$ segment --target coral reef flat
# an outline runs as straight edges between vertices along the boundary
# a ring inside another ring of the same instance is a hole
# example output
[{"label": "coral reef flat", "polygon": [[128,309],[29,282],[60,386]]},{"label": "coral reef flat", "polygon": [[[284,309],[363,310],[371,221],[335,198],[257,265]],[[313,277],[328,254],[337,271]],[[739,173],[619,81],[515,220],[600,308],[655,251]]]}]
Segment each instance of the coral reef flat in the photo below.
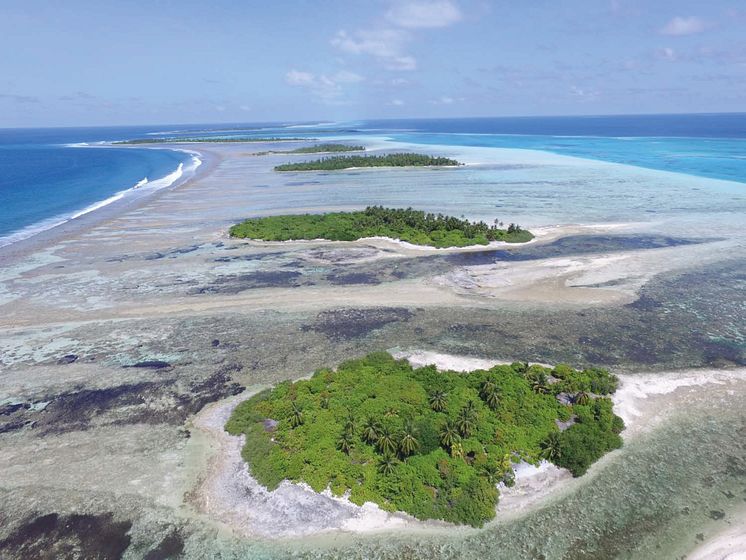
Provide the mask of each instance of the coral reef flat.
[{"label": "coral reef flat", "polygon": [[[368,152],[418,150],[467,163],[447,171],[427,168],[274,173],[273,167],[286,161],[282,154],[254,155],[238,143],[194,145],[207,162],[189,182],[156,193],[100,218],[75,221],[35,242],[0,248],[0,557],[33,557],[41,550],[113,558],[488,558],[670,558],[719,547],[714,538],[733,538],[730,528],[742,526],[746,476],[745,289],[746,237],[742,226],[746,197],[742,184],[520,150],[394,144],[347,137]],[[382,512],[362,512],[329,500],[321,510],[311,495],[287,488],[280,506],[252,487],[236,457],[241,442],[220,430],[232,407],[253,392],[376,350],[453,369],[516,361],[605,367],[622,379],[616,402],[626,423],[623,448],[604,457],[580,479],[567,479],[549,471],[527,472],[485,528],[455,530]],[[246,218],[294,213],[359,210],[370,204],[420,209],[478,220],[508,219],[529,228],[537,238],[521,246],[428,250],[386,240],[259,242],[229,238],[228,227]],[[244,500],[261,500],[264,509],[252,511]],[[274,145],[257,143],[251,149],[271,151]]]}]

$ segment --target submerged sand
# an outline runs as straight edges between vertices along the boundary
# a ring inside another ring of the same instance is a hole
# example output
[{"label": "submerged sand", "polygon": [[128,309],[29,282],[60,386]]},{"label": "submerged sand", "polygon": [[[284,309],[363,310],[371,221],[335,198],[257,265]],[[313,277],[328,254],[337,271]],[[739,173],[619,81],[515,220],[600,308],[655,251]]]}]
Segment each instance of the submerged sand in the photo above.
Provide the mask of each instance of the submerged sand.
[{"label": "submerged sand", "polygon": [[[728,192],[727,207],[708,213],[713,201],[697,193],[715,183],[534,152],[456,149],[472,166],[457,170],[387,170],[377,173],[279,178],[270,170],[286,156],[248,156],[240,145],[194,145],[206,161],[193,181],[139,200],[137,204],[90,215],[31,243],[1,252],[0,293],[0,542],[94,542],[98,535],[131,540],[131,558],[182,544],[184,557],[288,557],[284,552],[261,556],[256,542],[304,541],[314,534],[351,536],[329,557],[462,557],[499,550],[513,558],[530,558],[533,550],[570,550],[579,539],[602,559],[621,550],[691,550],[700,529],[706,539],[717,532],[712,523],[736,522],[731,498],[740,463],[734,444],[744,380],[737,343],[744,313],[730,287],[738,285],[738,261],[745,247],[738,191]],[[495,523],[481,531],[456,532],[472,545],[439,549],[440,537],[453,531],[315,494],[298,485],[286,485],[275,495],[254,485],[240,457],[241,442],[221,429],[242,388],[273,384],[376,349],[412,348],[410,359],[466,370],[512,359],[606,365],[625,374],[615,402],[627,422],[626,447],[607,456],[578,480],[546,467],[519,466],[519,484],[504,492]],[[492,247],[487,251],[509,251],[512,261],[493,259],[485,250],[425,251],[388,240],[264,245],[227,238],[226,227],[248,216],[302,211],[347,210],[364,206],[375,191],[384,203],[409,205],[427,199],[433,210],[461,215],[460,205],[470,204],[469,218],[493,217],[504,190],[523,205],[522,225],[537,233],[537,241],[522,247]],[[657,215],[602,213],[609,196],[640,184],[645,187],[636,208],[656,207]],[[675,445],[666,452],[687,451],[675,462],[663,463],[645,454],[669,428]],[[516,174],[515,167],[551,180],[563,176],[562,195]],[[677,410],[691,413],[697,421],[682,434],[674,429]],[[592,508],[577,496],[594,491],[594,480],[604,480]],[[643,475],[626,478],[616,470],[632,461]],[[587,206],[588,217],[563,204],[574,196]],[[635,545],[617,545],[630,531],[641,531]],[[598,511],[622,511],[629,500],[634,512],[599,516]],[[547,214],[546,198],[561,206],[561,213]],[[665,212],[679,200],[686,211]],[[641,248],[634,243],[645,235],[653,237]],[[573,504],[560,516],[555,504]],[[694,534],[670,537],[682,527]],[[481,170],[495,176],[481,183]],[[714,450],[705,444],[722,436]],[[653,198],[668,187],[668,198]]]}]

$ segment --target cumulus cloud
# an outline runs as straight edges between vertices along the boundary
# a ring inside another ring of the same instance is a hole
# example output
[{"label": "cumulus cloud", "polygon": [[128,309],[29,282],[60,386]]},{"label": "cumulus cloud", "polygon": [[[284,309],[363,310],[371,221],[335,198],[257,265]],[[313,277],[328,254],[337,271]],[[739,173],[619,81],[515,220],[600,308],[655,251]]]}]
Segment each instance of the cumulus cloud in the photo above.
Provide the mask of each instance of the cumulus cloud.
[{"label": "cumulus cloud", "polygon": [[658,50],[657,53],[658,58],[668,61],[676,61],[678,57],[675,49],[669,47],[665,47]]},{"label": "cumulus cloud", "polygon": [[452,97],[448,96],[442,96],[436,99],[432,100],[431,99],[431,104],[438,105],[448,105],[452,104],[457,100]]},{"label": "cumulus cloud", "polygon": [[664,35],[675,36],[682,36],[700,33],[706,30],[710,26],[703,20],[695,16],[684,17],[680,16],[676,16],[660,29],[660,33]]},{"label": "cumulus cloud", "polygon": [[456,23],[462,19],[462,15],[457,5],[448,0],[412,0],[410,1],[397,1],[386,13],[386,18],[395,25],[405,28],[436,28],[445,27]]},{"label": "cumulus cloud", "polygon": [[301,86],[306,85],[311,85],[315,80],[314,75],[308,72],[299,71],[294,69],[288,71],[285,78],[287,83],[291,85]]},{"label": "cumulus cloud", "polygon": [[600,92],[594,89],[581,88],[574,85],[570,87],[570,94],[574,97],[580,100],[585,101],[593,101],[599,98]]},{"label": "cumulus cloud", "polygon": [[328,103],[338,102],[338,99],[343,95],[344,91],[342,84],[351,84],[360,82],[365,79],[361,76],[353,72],[345,70],[340,71],[330,76],[325,74],[317,75],[309,72],[293,69],[286,73],[285,80],[289,85],[306,88],[311,94]]},{"label": "cumulus cloud", "polygon": [[381,29],[377,30],[361,30],[351,34],[342,29],[331,39],[331,44],[342,52],[357,55],[366,54],[379,59],[387,69],[396,70],[414,70],[416,66],[416,59],[404,52],[404,48],[410,37],[406,31],[392,29]]}]

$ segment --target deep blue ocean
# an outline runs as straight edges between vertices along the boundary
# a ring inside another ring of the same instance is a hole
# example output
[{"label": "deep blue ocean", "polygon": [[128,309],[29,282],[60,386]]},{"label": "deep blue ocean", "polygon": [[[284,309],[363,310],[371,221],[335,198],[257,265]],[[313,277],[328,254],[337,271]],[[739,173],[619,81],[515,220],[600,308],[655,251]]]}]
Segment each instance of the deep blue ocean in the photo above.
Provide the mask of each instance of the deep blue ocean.
[{"label": "deep blue ocean", "polygon": [[189,165],[192,156],[182,152],[161,149],[100,147],[97,143],[122,139],[197,137],[243,138],[273,136],[316,138],[365,135],[386,136],[398,141],[434,144],[532,149],[746,183],[746,113],[735,114],[617,116],[375,120],[340,123],[271,123],[134,127],[34,129],[0,129],[0,246],[69,219],[148,179],[150,185],[164,185],[156,180],[173,175],[179,165]]}]

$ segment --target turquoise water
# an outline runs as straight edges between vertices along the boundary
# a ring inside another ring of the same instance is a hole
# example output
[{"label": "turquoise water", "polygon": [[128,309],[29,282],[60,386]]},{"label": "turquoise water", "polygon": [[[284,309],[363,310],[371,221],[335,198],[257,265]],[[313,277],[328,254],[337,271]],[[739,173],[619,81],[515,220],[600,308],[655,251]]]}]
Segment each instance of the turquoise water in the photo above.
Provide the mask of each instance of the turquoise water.
[{"label": "turquoise water", "polygon": [[[266,137],[340,138],[388,137],[394,140],[429,145],[531,149],[684,174],[746,183],[746,114],[723,115],[652,115],[644,116],[386,120],[312,124],[276,123],[94,128],[82,129],[0,129],[0,246],[23,239],[101,205],[145,180],[163,179],[177,171],[179,164],[190,165],[190,155],[175,151],[132,148],[73,147],[69,144],[93,144],[121,139],[198,137],[235,139]],[[541,205],[526,205],[526,212],[504,203],[514,186],[539,181],[542,170],[517,171],[514,178],[504,170],[499,174],[482,171],[462,175],[459,179],[480,189],[486,184],[496,195],[477,202],[476,217],[488,217],[505,211],[528,224],[541,214]],[[387,196],[385,183],[380,189],[339,203],[407,203],[406,194]],[[444,191],[427,202],[458,214],[464,213],[454,206],[465,200],[461,193]],[[591,199],[605,196],[607,184],[596,183],[583,190]],[[713,206],[727,205],[727,197],[734,194],[725,190],[712,199]],[[689,196],[685,193],[682,206],[671,200],[672,208],[687,208]],[[639,208],[636,212],[655,213],[655,208]],[[547,214],[556,213],[547,204]],[[353,175],[341,176],[350,181]]]},{"label": "turquoise water", "polygon": [[732,138],[647,138],[643,137],[627,138],[538,136],[521,136],[486,134],[420,133],[392,134],[394,140],[426,144],[441,144],[467,146],[532,149],[585,158],[632,165],[653,169],[683,173],[704,177],[736,181],[746,183],[746,139]]}]

